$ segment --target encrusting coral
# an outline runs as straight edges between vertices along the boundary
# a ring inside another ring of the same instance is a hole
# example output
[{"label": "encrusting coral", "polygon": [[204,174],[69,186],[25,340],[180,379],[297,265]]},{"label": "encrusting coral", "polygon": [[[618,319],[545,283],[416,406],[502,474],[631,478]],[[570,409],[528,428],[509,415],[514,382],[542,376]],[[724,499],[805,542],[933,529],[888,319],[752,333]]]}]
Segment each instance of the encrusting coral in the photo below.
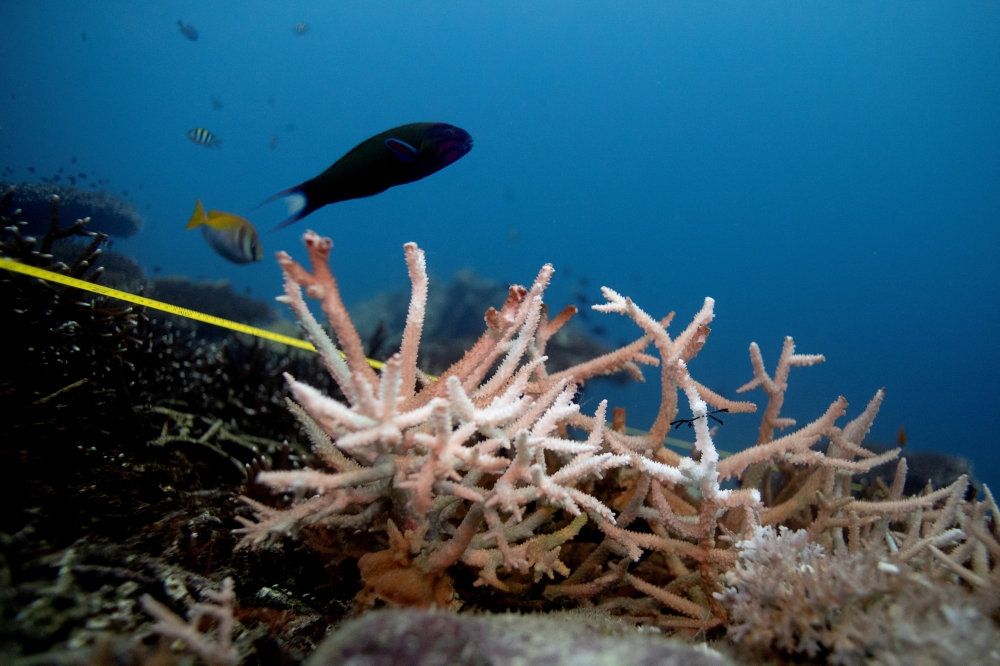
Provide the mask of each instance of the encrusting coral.
[{"label": "encrusting coral", "polygon": [[[240,548],[262,548],[306,534],[385,531],[389,548],[361,555],[358,564],[366,587],[356,597],[363,606],[380,600],[394,605],[456,607],[464,603],[451,583],[460,563],[479,573],[475,584],[517,594],[548,577],[543,597],[599,606],[632,620],[692,633],[731,624],[724,583],[747,551],[738,549],[767,525],[805,526],[810,544],[853,552],[882,538],[899,543],[892,562],[947,546],[936,558],[970,585],[991,586],[996,574],[963,564],[994,552],[995,506],[957,505],[967,482],[964,477],[948,488],[902,501],[900,479],[881,501],[859,501],[851,496],[850,477],[897,457],[898,449],[878,455],[861,446],[884,396],[881,389],[861,414],[841,428],[834,424],[846,411],[847,401],[839,397],[817,420],[778,438],[774,433],[796,425],[780,413],[791,367],[821,363],[823,356],[796,354],[788,337],[773,376],[768,374],[757,345],[750,346],[754,377],[741,391],[762,387],[768,396],[756,445],[720,461],[708,424],[709,406],[730,412],[755,412],[755,404],[727,400],[691,378],[687,364],[705,345],[715,302],[710,298],[676,338],[666,332],[673,315],[658,322],[626,297],[604,287],[606,303],[593,309],[630,317],[644,333],[636,341],[604,356],[551,375],[545,370],[545,342],[573,315],[569,309],[550,320],[541,299],[554,269],[545,265],[530,288],[513,286],[501,309],[486,312],[487,331],[462,359],[437,378],[425,377],[416,366],[428,285],[423,252],[413,243],[404,246],[413,291],[401,347],[378,376],[368,363],[328,264],[332,242],[309,231],[304,237],[312,272],[280,252],[287,302],[347,401],[334,400],[290,376],[285,376],[297,403],[289,403],[328,468],[259,473],[257,482],[292,500],[282,508],[244,497],[255,519],[241,518]],[[595,375],[625,371],[641,379],[638,364],[659,366],[663,391],[658,414],[647,435],[628,436],[605,424],[606,400],[588,417],[573,400],[576,387]],[[684,392],[696,438],[691,456],[680,456],[661,445],[678,413],[678,394]],[[933,530],[910,526],[905,538],[893,537],[896,521],[915,512],[938,512]],[[302,290],[320,302],[344,353],[338,350],[305,305]],[[954,548],[956,521],[976,529],[963,535],[965,545]],[[591,532],[589,547],[574,542],[586,525]],[[742,489],[722,488],[729,478],[742,480]],[[824,436],[830,441],[824,453],[815,447]],[[645,351],[652,343],[659,358]]]}]

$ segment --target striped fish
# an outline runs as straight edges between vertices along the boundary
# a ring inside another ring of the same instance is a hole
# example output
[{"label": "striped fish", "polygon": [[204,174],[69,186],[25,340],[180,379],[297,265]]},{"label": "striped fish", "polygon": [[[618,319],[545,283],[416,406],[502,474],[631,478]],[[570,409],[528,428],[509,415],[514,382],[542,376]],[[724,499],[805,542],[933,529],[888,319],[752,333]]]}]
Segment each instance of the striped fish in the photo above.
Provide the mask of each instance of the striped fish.
[{"label": "striped fish", "polygon": [[207,216],[200,200],[197,200],[196,208],[185,229],[201,228],[202,234],[206,241],[219,255],[237,264],[244,264],[262,261],[263,255],[262,248],[257,231],[249,221],[239,216],[214,210],[208,211]]},{"label": "striped fish", "polygon": [[193,143],[207,147],[221,147],[222,141],[209,131],[203,128],[199,127],[189,130],[186,134],[187,136]]}]

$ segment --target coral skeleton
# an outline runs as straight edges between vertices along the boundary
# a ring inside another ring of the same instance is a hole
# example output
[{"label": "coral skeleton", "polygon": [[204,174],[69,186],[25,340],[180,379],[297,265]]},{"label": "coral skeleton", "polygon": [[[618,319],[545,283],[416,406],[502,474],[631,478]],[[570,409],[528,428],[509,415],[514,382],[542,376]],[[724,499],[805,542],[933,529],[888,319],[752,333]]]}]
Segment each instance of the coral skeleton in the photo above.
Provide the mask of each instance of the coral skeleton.
[{"label": "coral skeleton", "polygon": [[[232,636],[234,624],[233,610],[235,602],[232,578],[226,578],[223,582],[221,590],[207,592],[210,603],[195,603],[190,607],[187,623],[168,608],[147,594],[140,599],[143,609],[157,620],[154,631],[166,637],[183,642],[188,649],[198,655],[208,666],[233,666],[239,662],[239,655],[232,643]],[[216,623],[214,634],[202,633],[200,626],[204,617],[214,619]]]},{"label": "coral skeleton", "polygon": [[[256,481],[291,501],[280,509],[243,496],[254,518],[240,517],[239,548],[264,548],[315,530],[384,532],[389,548],[362,555],[358,563],[365,586],[357,598],[362,605],[378,601],[407,606],[460,607],[449,570],[461,564],[479,573],[475,584],[513,593],[546,579],[543,597],[611,610],[631,620],[691,634],[731,623],[733,588],[753,543],[772,525],[801,526],[806,551],[869,552],[872,544],[896,544],[879,562],[884,576],[915,561],[936,563],[975,588],[995,589],[998,546],[995,502],[962,503],[966,481],[908,500],[901,497],[905,463],[882,501],[863,501],[851,495],[851,476],[896,458],[898,449],[878,455],[861,445],[886,393],[880,389],[861,414],[840,428],[835,423],[848,410],[845,398],[837,398],[817,419],[801,427],[780,414],[791,368],[822,363],[823,356],[799,354],[788,337],[772,376],[756,343],[749,348],[754,378],[739,390],[763,389],[768,399],[755,445],[721,460],[708,424],[709,409],[754,413],[756,404],[725,399],[690,377],[689,364],[705,345],[715,308],[711,297],[676,337],[667,332],[674,314],[657,321],[626,296],[604,287],[605,302],[593,309],[629,317],[642,331],[637,340],[601,357],[554,374],[546,372],[545,344],[574,313],[571,307],[550,320],[542,299],[554,269],[546,264],[529,288],[513,285],[503,306],[485,312],[486,331],[464,357],[434,380],[422,374],[417,363],[428,285],[424,253],[412,242],[403,247],[413,293],[401,345],[378,375],[369,365],[328,263],[332,242],[309,231],[304,236],[312,271],[280,252],[278,258],[286,279],[283,296],[345,398],[340,402],[286,374],[295,403],[290,405],[327,469],[260,472]],[[659,366],[662,393],[658,413],[647,434],[630,435],[606,422],[607,401],[586,415],[573,400],[578,387],[593,377],[623,371],[641,379],[640,365]],[[684,394],[696,440],[688,457],[669,450],[663,444]],[[586,525],[598,538],[593,548],[568,560],[565,551]],[[340,347],[336,346],[307,307],[303,292],[321,304]],[[722,487],[725,479],[739,479],[739,489]]]}]

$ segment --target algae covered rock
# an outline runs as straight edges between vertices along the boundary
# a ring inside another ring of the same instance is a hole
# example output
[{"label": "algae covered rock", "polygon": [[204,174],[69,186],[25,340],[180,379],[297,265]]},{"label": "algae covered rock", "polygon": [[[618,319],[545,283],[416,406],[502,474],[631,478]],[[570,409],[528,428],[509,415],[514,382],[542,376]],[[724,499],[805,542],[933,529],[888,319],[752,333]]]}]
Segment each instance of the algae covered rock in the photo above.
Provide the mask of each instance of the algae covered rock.
[{"label": "algae covered rock", "polygon": [[457,666],[531,666],[572,664],[578,666],[656,665],[661,666],[725,666],[732,663],[708,648],[692,646],[651,632],[643,632],[629,625],[596,613],[570,612],[541,615],[460,615],[446,611],[384,610],[370,613],[344,624],[321,644],[307,662],[307,666],[422,666],[442,665]]}]

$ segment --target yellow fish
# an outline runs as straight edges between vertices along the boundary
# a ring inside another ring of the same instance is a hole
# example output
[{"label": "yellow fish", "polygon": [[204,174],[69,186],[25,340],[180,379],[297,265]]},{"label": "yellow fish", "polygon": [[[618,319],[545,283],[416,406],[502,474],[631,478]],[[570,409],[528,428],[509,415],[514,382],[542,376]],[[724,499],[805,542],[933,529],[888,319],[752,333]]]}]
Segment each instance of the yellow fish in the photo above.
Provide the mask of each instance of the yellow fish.
[{"label": "yellow fish", "polygon": [[201,228],[202,234],[210,246],[221,256],[237,264],[244,264],[261,261],[263,256],[262,248],[257,231],[249,221],[242,217],[220,211],[212,210],[206,214],[201,202],[197,199],[196,208],[185,229]]}]

